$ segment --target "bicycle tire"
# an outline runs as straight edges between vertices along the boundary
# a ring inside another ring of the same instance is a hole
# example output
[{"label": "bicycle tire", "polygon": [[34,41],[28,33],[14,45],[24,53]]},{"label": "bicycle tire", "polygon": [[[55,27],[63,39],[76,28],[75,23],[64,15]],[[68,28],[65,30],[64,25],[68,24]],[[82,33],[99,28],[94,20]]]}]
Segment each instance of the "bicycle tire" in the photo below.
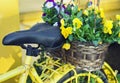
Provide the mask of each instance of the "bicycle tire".
[{"label": "bicycle tire", "polygon": [[[64,81],[67,81],[65,80],[72,78],[70,77],[74,76],[74,71],[71,71],[69,72],[65,75],[63,75],[65,76],[61,78],[57,83],[64,83]],[[102,76],[101,79],[101,81],[102,79],[104,83],[108,83],[107,78],[105,74],[102,70],[99,70],[99,74]],[[85,73],[85,70],[84,72],[78,69],[76,69],[77,74]]]}]

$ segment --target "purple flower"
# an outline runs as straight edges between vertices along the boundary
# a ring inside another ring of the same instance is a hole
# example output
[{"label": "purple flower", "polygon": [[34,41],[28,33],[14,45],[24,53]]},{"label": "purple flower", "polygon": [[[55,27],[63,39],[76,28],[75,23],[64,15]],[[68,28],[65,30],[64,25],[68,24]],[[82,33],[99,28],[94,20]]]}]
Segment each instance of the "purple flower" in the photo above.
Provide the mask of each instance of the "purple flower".
[{"label": "purple flower", "polygon": [[42,16],[46,16],[46,13],[43,13]]},{"label": "purple flower", "polygon": [[88,2],[91,4],[89,5],[92,5],[92,1]]},{"label": "purple flower", "polygon": [[54,1],[55,0],[47,0],[45,3],[45,7],[50,8],[54,7],[56,4]]},{"label": "purple flower", "polygon": [[[56,5],[55,8],[59,13],[60,10],[60,5]],[[64,12],[65,8],[65,6],[63,4],[61,10],[62,11]]]},{"label": "purple flower", "polygon": [[54,2],[54,0],[48,0],[45,2]]},{"label": "purple flower", "polygon": [[93,4],[92,1],[89,1],[88,3],[88,7],[92,5]]},{"label": "purple flower", "polygon": [[71,15],[71,13],[67,11],[66,10],[65,14],[70,15]]}]

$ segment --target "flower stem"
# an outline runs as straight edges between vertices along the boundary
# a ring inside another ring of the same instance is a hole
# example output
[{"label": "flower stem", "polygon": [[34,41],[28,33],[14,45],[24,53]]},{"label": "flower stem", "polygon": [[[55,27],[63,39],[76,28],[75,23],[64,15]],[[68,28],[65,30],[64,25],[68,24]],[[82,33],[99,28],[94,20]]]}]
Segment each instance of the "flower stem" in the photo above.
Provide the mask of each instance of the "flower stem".
[{"label": "flower stem", "polygon": [[61,18],[62,18],[60,14],[60,13],[62,9],[63,0],[61,0],[60,4],[59,15],[58,13],[60,19]]}]

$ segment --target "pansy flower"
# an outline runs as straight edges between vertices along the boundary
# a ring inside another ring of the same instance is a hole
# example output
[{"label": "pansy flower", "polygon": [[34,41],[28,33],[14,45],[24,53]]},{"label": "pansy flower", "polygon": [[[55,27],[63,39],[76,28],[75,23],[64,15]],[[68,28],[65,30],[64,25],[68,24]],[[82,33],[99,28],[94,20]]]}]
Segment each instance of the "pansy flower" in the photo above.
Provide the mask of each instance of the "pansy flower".
[{"label": "pansy flower", "polygon": [[77,18],[74,18],[73,21],[73,26],[77,28],[77,29],[81,28],[82,24],[83,25],[82,21]]},{"label": "pansy flower", "polygon": [[66,40],[71,33],[72,35],[72,27],[67,27],[66,29],[63,25],[61,28],[61,33]]},{"label": "pansy flower", "polygon": [[62,47],[63,49],[68,50],[69,50],[71,46],[70,43],[65,43]]},{"label": "pansy flower", "polygon": [[[59,14],[60,9],[60,5],[55,5],[55,8],[58,12]],[[61,11],[64,12],[65,8],[65,6],[63,4],[61,7]]]},{"label": "pansy flower", "polygon": [[46,13],[43,13],[42,16],[46,16]]},{"label": "pansy flower", "polygon": [[103,32],[106,33],[112,34],[113,22],[114,21],[108,20],[106,21],[105,21],[104,25]]},{"label": "pansy flower", "polygon": [[55,0],[47,0],[45,3],[45,7],[50,8],[54,7],[56,4],[54,1]]},{"label": "pansy flower", "polygon": [[93,2],[92,4],[92,1],[89,1],[87,5],[88,5],[88,7],[92,6]]}]

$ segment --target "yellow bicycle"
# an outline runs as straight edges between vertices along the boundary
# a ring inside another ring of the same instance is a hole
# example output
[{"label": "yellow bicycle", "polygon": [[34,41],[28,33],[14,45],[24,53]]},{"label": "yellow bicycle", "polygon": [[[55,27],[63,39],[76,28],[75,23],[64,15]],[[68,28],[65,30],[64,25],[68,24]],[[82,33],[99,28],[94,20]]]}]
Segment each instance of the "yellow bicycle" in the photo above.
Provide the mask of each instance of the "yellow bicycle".
[{"label": "yellow bicycle", "polygon": [[[61,36],[59,28],[54,26],[54,27],[49,25],[45,23],[40,23],[38,24],[37,24],[30,29],[29,30],[19,31],[12,33],[11,33],[4,37],[3,42],[4,45],[13,45],[20,46],[24,49],[26,50],[26,54],[25,61],[23,65],[16,68],[1,75],[0,76],[0,83],[11,78],[15,76],[20,75],[19,83],[118,83],[118,81],[116,77],[116,74],[106,62],[104,62],[102,69],[97,71],[91,72],[84,71],[76,68],[73,65],[69,64],[61,63],[61,60],[57,58],[56,60],[48,55],[50,54],[44,51],[51,50],[53,50],[57,48],[61,47],[64,41],[64,38]],[[39,55],[40,55],[40,59],[33,64],[31,64],[32,62],[32,58]],[[34,46],[31,44],[36,44],[39,46]],[[31,81],[26,81],[29,80]]]}]

